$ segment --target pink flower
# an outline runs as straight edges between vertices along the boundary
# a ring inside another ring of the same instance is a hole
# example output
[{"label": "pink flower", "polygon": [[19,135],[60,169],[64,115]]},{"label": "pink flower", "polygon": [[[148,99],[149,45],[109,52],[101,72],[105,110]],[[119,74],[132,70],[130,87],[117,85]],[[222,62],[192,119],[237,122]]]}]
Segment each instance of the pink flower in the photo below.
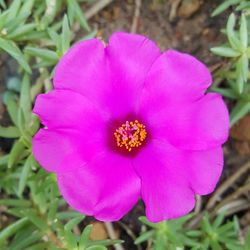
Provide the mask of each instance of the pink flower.
[{"label": "pink flower", "polygon": [[60,61],[56,68],[54,78],[54,90],[47,94],[38,95],[33,112],[40,117],[45,127],[39,130],[33,139],[33,153],[40,164],[48,171],[56,173],[60,191],[71,207],[83,213],[104,221],[118,220],[132,208],[141,197],[145,203],[147,218],[153,222],[179,217],[191,211],[195,204],[195,194],[206,195],[213,191],[221,174],[223,166],[223,155],[221,145],[227,140],[229,127],[228,111],[220,95],[212,93],[204,94],[212,81],[210,73],[206,66],[192,56],[172,50],[167,51],[161,54],[159,49],[151,40],[139,35],[133,35],[119,32],[112,35],[106,48],[98,38],[80,42],[72,47]]}]

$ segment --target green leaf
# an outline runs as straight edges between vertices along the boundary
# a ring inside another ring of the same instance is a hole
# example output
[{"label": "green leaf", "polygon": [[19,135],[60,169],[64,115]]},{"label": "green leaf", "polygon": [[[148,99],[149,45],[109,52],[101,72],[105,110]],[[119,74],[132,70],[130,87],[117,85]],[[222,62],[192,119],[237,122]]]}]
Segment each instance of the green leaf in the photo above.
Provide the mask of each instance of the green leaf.
[{"label": "green leaf", "polygon": [[241,55],[241,53],[229,47],[215,47],[210,49],[214,54],[225,57],[237,57]]},{"label": "green leaf", "polygon": [[247,9],[245,10],[250,9],[250,3],[248,2],[243,2],[241,3],[240,3],[236,9],[236,11],[241,11]]},{"label": "green leaf", "polygon": [[237,50],[238,51],[242,52],[244,48],[243,47],[241,43],[236,35],[235,31],[234,30],[235,25],[236,21],[236,18],[234,14],[233,13],[229,16],[226,29],[227,35],[229,42],[233,49]]},{"label": "green leaf", "polygon": [[26,47],[25,50],[26,53],[33,56],[38,57],[45,60],[52,62],[55,64],[56,64],[59,59],[59,58],[56,52],[52,51],[52,50],[36,48],[32,47]]},{"label": "green leaf", "polygon": [[230,126],[232,127],[235,123],[249,112],[250,112],[250,101],[246,102],[247,101],[239,101],[234,107],[231,112],[230,115]]},{"label": "green leaf", "polygon": [[25,123],[26,123],[30,122],[31,118],[31,108],[32,104],[31,103],[30,86],[30,79],[28,75],[26,74],[24,74],[22,81],[21,87],[20,100],[20,107],[24,115]]},{"label": "green leaf", "polygon": [[31,205],[30,201],[21,199],[0,199],[0,205],[4,205],[14,207],[29,207]]},{"label": "green leaf", "polygon": [[106,250],[108,249],[104,246],[91,246],[87,248],[85,249],[87,250]]},{"label": "green leaf", "polygon": [[15,95],[12,93],[8,91],[9,92],[5,92],[4,97],[4,104],[6,105],[8,113],[9,114],[12,121],[17,127],[18,125],[18,112],[19,108],[15,99]]},{"label": "green leaf", "polygon": [[140,218],[139,216],[139,220],[150,227],[154,228],[158,228],[158,223],[153,223],[149,222],[145,216],[141,216]]},{"label": "green leaf", "polygon": [[68,50],[70,46],[71,34],[69,27],[67,15],[64,15],[62,27],[62,34],[61,38],[62,46],[61,44],[62,51],[62,55]]},{"label": "green leaf", "polygon": [[92,229],[93,225],[89,225],[85,227],[80,237],[79,244],[79,249],[81,250],[85,250],[88,244],[89,240],[89,236]]},{"label": "green leaf", "polygon": [[228,98],[231,99],[235,100],[238,99],[238,96],[235,92],[235,91],[230,88],[223,88],[213,87],[212,85],[211,91],[219,93],[223,96]]},{"label": "green leaf", "polygon": [[249,228],[246,234],[245,239],[244,250],[249,250],[250,248],[250,228]]},{"label": "green leaf", "polygon": [[81,215],[77,216],[77,217],[72,219],[64,226],[65,230],[71,230],[84,219],[85,216]]},{"label": "green leaf", "polygon": [[16,59],[19,64],[27,73],[31,73],[31,70],[24,56],[20,50],[14,42],[12,41],[1,38],[0,39],[0,49],[4,50],[6,52],[11,55],[14,59]]},{"label": "green leaf", "polygon": [[32,9],[34,5],[35,0],[24,0],[19,12],[19,15],[21,15],[26,12],[31,13]]},{"label": "green leaf", "polygon": [[240,3],[241,0],[229,0],[225,1],[216,8],[212,13],[212,17],[216,16],[220,14],[230,7],[232,5],[234,5]]},{"label": "green leaf", "polygon": [[59,199],[57,198],[55,198],[51,203],[49,207],[48,216],[48,220],[52,222],[53,221],[54,221],[56,217],[56,213],[58,208],[59,203]]},{"label": "green leaf", "polygon": [[12,3],[9,7],[8,11],[8,15],[7,20],[10,21],[14,19],[16,17],[17,17],[18,12],[21,5],[22,0],[14,0],[16,1],[12,1]]},{"label": "green leaf", "polygon": [[243,47],[246,48],[247,48],[248,44],[248,31],[246,18],[244,14],[241,15],[240,28],[240,39]]},{"label": "green leaf", "polygon": [[31,23],[29,24],[25,24],[19,27],[17,27],[19,28],[13,31],[13,32],[7,34],[9,35],[5,36],[9,39],[14,40],[19,39],[24,37],[27,33],[34,32],[35,27],[36,29],[36,25],[35,23]]},{"label": "green leaf", "polygon": [[18,189],[18,193],[17,191],[19,197],[21,197],[25,187],[27,183],[26,184],[28,177],[31,167],[32,159],[30,159],[34,156],[30,155],[26,160],[24,166],[23,166],[19,181]]},{"label": "green leaf", "polygon": [[155,234],[155,230],[149,230],[151,231],[147,231],[141,234],[134,242],[135,245],[141,244],[142,242],[146,241],[151,238],[153,238],[154,234]]},{"label": "green leaf", "polygon": [[22,228],[28,223],[28,219],[25,217],[21,219],[16,221],[8,226],[0,232],[0,245],[8,238],[10,237]]},{"label": "green leaf", "polygon": [[244,55],[240,57],[236,64],[236,72],[237,84],[239,91],[240,94],[243,93],[244,88],[244,84],[247,80],[248,76],[248,58],[244,53]]},{"label": "green leaf", "polygon": [[0,137],[9,138],[16,138],[20,137],[20,132],[18,128],[13,126],[5,127],[0,126]]},{"label": "green leaf", "polygon": [[47,230],[47,225],[43,218],[39,217],[34,211],[30,210],[29,211],[25,211],[25,213],[24,213],[27,218],[38,228],[43,232],[46,232]]},{"label": "green leaf", "polygon": [[25,147],[22,141],[21,140],[17,140],[19,141],[16,141],[10,152],[8,160],[8,168],[10,168],[19,160],[21,155],[23,152],[25,148]]},{"label": "green leaf", "polygon": [[[90,28],[84,15],[81,8],[76,0],[67,0],[68,6],[68,14],[70,18],[70,20],[74,18],[75,19],[79,22],[82,27],[88,31],[90,31]],[[72,21],[71,24],[72,26]]]}]

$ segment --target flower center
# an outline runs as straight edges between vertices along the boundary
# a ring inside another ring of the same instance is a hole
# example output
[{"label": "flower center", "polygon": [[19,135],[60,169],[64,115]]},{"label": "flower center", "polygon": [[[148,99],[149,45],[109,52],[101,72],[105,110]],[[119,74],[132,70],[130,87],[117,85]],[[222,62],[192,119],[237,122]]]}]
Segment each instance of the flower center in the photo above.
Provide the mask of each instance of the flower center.
[{"label": "flower center", "polygon": [[147,133],[144,125],[138,122],[138,120],[134,120],[136,121],[127,121],[118,128],[114,133],[114,134],[117,144],[118,147],[125,147],[129,152],[134,148],[136,148],[142,145],[142,142],[146,139]]}]

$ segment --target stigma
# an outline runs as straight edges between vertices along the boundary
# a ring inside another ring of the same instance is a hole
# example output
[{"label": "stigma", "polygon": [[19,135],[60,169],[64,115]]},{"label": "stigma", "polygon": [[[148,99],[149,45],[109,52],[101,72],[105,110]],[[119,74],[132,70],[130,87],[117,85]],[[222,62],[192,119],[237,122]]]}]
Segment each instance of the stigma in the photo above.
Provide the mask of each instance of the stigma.
[{"label": "stigma", "polygon": [[147,133],[144,125],[143,124],[138,122],[138,120],[134,120],[136,121],[127,121],[120,126],[114,133],[115,138],[116,140],[117,146],[122,148],[122,147],[126,148],[129,152],[133,150],[135,148],[137,148],[142,145],[143,141],[147,138]]}]

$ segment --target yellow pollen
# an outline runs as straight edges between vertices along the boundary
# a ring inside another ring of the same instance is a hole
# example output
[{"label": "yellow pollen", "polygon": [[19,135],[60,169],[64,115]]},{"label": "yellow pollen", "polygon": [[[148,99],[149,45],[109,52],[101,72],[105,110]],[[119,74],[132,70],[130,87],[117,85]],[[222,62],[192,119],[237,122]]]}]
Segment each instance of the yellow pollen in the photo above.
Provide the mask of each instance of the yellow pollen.
[{"label": "yellow pollen", "polygon": [[136,148],[142,145],[142,142],[146,139],[147,133],[144,125],[138,122],[138,120],[134,120],[136,121],[127,121],[118,128],[114,133],[118,147],[124,147],[130,152],[134,148]]}]

